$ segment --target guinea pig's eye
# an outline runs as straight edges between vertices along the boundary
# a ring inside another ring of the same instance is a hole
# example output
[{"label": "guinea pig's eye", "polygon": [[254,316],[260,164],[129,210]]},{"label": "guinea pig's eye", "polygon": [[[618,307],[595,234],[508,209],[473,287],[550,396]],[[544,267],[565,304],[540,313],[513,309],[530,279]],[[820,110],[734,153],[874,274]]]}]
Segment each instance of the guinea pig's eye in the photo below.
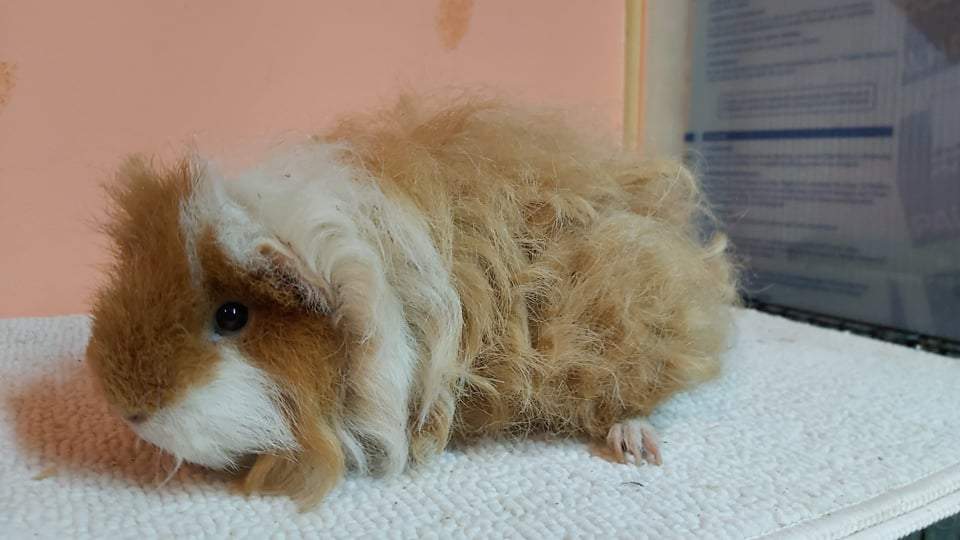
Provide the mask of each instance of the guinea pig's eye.
[{"label": "guinea pig's eye", "polygon": [[237,302],[227,302],[219,307],[216,311],[215,315],[216,331],[221,334],[226,334],[238,331],[246,325],[248,318],[248,310],[246,306]]}]

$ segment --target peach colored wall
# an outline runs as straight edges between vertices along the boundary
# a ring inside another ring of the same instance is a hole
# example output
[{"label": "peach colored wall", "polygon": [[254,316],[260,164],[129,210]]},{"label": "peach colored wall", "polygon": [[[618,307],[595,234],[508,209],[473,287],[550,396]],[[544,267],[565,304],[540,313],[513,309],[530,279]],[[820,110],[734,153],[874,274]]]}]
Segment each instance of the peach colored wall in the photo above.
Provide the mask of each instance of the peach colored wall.
[{"label": "peach colored wall", "polygon": [[482,85],[523,99],[589,108],[616,126],[621,109],[623,18],[622,2],[587,0],[404,0],[275,1],[259,0],[183,2],[132,0],[66,2],[50,0],[0,0],[0,299],[0,316],[42,315],[85,311],[103,259],[102,243],[90,223],[102,210],[98,184],[107,179],[124,154],[138,151],[168,156],[189,142],[208,147],[226,148],[291,130],[308,130],[323,126],[334,115],[388,99],[400,85],[428,89],[447,84]]}]

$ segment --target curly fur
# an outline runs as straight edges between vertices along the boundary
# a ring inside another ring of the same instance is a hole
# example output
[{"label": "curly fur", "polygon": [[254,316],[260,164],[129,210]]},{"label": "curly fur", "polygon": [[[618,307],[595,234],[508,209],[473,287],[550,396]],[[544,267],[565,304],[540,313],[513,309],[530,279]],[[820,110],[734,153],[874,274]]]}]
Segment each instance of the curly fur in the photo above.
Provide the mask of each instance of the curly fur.
[{"label": "curly fur", "polygon": [[[544,430],[601,439],[616,422],[648,414],[671,394],[716,375],[730,323],[730,305],[735,302],[735,278],[722,235],[703,240],[695,224],[707,214],[696,179],[678,163],[648,161],[597,142],[567,125],[561,115],[517,109],[494,101],[466,99],[438,106],[409,96],[385,111],[344,120],[334,130],[235,178],[224,179],[209,163],[158,174],[129,168],[110,232],[122,249],[114,277],[98,298],[90,357],[111,401],[123,411],[163,409],[210,380],[208,365],[222,356],[224,344],[198,338],[218,300],[243,299],[256,315],[230,345],[277,384],[276,405],[292,425],[297,451],[262,452],[244,480],[246,488],[286,491],[307,500],[317,501],[349,464],[359,469],[394,472],[447,446],[450,439]],[[174,325],[134,313],[134,306],[173,284],[187,295],[168,300]],[[183,350],[191,361],[166,366],[161,377],[142,348],[145,334],[164,358]],[[180,210],[157,223],[156,211],[144,204],[146,191],[166,200],[160,208]],[[158,251],[144,244],[145,229],[160,238]],[[148,385],[155,390],[150,404],[136,398]]]},{"label": "curly fur", "polygon": [[436,111],[408,98],[388,113],[344,122],[329,140],[348,142],[351,162],[374,175],[384,191],[425,215],[434,242],[451,271],[461,302],[464,320],[460,359],[443,384],[459,384],[456,431],[464,435],[533,428],[601,436],[617,418],[647,414],[668,395],[716,374],[735,295],[732,272],[721,236],[703,246],[696,235],[694,219],[705,210],[696,179],[679,164],[647,162],[631,155],[592,146],[555,115],[528,115],[493,102],[474,102]]}]

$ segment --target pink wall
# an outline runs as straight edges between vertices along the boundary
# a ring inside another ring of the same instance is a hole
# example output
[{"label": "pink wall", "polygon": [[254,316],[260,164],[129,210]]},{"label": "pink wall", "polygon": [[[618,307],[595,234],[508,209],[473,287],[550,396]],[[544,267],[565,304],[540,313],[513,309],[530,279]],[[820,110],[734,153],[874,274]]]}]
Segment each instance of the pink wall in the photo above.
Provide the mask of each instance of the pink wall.
[{"label": "pink wall", "polygon": [[0,316],[43,315],[85,311],[103,259],[102,243],[90,223],[102,210],[98,184],[107,179],[124,154],[138,151],[171,156],[190,142],[209,148],[228,148],[289,131],[319,128],[334,115],[391,98],[398,86],[434,88],[442,84],[481,85],[529,100],[590,108],[616,126],[621,111],[623,16],[622,2],[527,0],[520,2],[505,0],[338,0],[161,2],[142,0],[86,0],[78,3],[47,0],[0,0]]}]

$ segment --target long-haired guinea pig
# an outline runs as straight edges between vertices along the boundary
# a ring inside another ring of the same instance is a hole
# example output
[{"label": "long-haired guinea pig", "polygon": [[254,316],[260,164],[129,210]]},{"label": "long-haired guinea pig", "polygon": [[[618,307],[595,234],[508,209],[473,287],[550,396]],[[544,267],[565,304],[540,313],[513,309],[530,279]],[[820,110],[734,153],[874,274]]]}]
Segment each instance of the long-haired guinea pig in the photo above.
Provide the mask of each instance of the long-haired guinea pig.
[{"label": "long-haired guinea pig", "polygon": [[107,401],[140,437],[181,460],[212,468],[234,470],[247,491],[286,493],[309,505],[320,500],[348,470],[394,474],[458,441],[499,434],[552,433],[604,442],[622,462],[661,461],[655,432],[645,419],[666,397],[717,374],[736,296],[733,271],[723,238],[698,232],[705,209],[694,177],[676,163],[654,163],[586,139],[558,114],[530,113],[492,101],[460,100],[437,106],[406,97],[386,111],[342,120],[329,133],[293,147],[244,172],[228,175],[195,157],[165,169],[134,159],[127,163],[110,189],[112,208],[105,228],[113,244],[113,266],[94,303],[88,360]]}]

